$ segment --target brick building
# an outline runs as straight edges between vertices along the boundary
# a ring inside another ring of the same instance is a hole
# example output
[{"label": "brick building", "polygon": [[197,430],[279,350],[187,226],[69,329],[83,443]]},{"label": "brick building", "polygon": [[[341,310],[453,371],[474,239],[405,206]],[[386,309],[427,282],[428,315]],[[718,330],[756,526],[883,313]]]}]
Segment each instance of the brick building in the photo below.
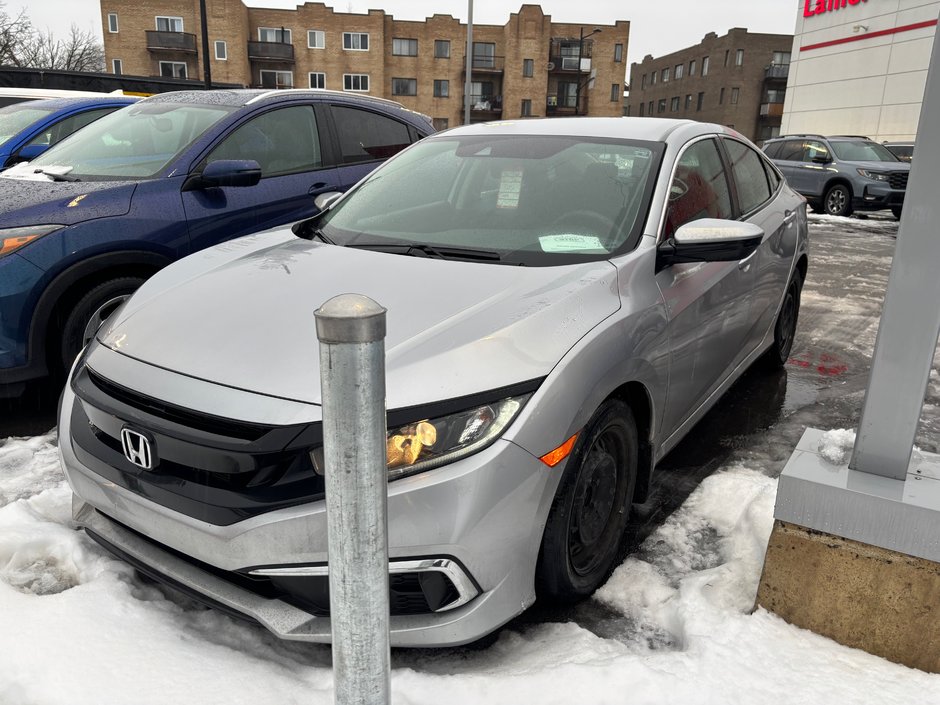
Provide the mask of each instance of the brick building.
[{"label": "brick building", "polygon": [[[362,92],[399,101],[405,106],[432,116],[439,128],[463,124],[466,25],[449,15],[435,15],[423,21],[400,21],[378,9],[362,14],[336,12],[322,3],[306,3],[293,10],[251,8],[239,0],[206,0],[211,80],[255,87],[310,87]],[[629,27],[627,20],[610,25],[553,23],[538,5],[523,5],[504,26],[474,24],[471,87],[471,121],[552,115],[616,116],[621,114]],[[100,0],[107,68],[114,73],[197,78],[203,77],[199,0]]]},{"label": "brick building", "polygon": [[779,135],[793,35],[775,34],[753,34],[742,28],[733,28],[723,37],[709,32],[700,44],[657,58],[647,55],[641,63],[631,65],[630,90],[625,109],[627,115],[685,118],[731,126],[752,140],[758,141]]}]

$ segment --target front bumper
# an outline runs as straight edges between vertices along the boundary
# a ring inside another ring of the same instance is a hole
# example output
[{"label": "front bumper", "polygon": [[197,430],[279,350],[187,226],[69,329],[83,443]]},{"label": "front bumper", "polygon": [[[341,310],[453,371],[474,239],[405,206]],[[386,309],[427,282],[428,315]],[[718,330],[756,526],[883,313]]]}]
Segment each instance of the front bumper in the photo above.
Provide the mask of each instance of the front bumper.
[{"label": "front bumper", "polygon": [[14,252],[0,259],[0,384],[12,384],[40,376],[46,371],[37,365],[29,365],[27,350],[32,308],[35,297],[34,291],[43,275],[43,271]]},{"label": "front bumper", "polygon": [[858,210],[879,210],[903,206],[906,190],[892,188],[889,184],[881,182],[866,183],[860,194],[853,197],[853,209]]},{"label": "front bumper", "polygon": [[[389,552],[392,568],[413,570],[416,560],[446,561],[463,600],[436,612],[392,616],[389,628],[392,646],[453,646],[479,639],[521,612],[534,601],[534,570],[542,533],[561,467],[550,470],[520,447],[502,439],[483,451],[445,467],[389,484]],[[261,568],[318,567],[323,575],[327,570],[326,509],[322,500],[270,511],[226,526],[207,523],[155,503],[102,477],[78,459],[72,441],[72,406],[79,402],[69,387],[63,395],[59,429],[60,452],[65,472],[74,494],[73,511],[75,522],[112,550],[186,592],[258,622],[283,638],[328,643],[332,637],[329,617],[245,587],[244,576]]]}]

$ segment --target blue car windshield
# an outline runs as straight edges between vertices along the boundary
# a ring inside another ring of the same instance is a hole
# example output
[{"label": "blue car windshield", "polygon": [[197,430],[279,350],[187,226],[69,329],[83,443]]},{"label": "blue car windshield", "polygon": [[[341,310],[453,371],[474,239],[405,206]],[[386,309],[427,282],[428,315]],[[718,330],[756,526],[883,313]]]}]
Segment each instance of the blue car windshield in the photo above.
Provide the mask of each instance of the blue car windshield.
[{"label": "blue car windshield", "polygon": [[601,138],[515,134],[486,136],[443,136],[422,140],[377,170],[322,218],[318,226],[329,239],[339,245],[442,256],[465,252],[468,259],[483,252],[491,262],[540,266],[603,259],[635,246],[646,213],[663,146],[658,143]]},{"label": "blue car windshield", "polygon": [[162,171],[175,156],[206,132],[210,127],[236,108],[215,105],[177,104],[160,102],[144,103],[129,106],[103,117],[53,147],[31,162],[30,166],[66,168],[68,175],[83,180],[141,179],[153,177]]},{"label": "blue car windshield", "polygon": [[35,101],[10,105],[0,109],[0,146],[5,145],[12,138],[33,123],[51,114],[53,109],[43,108]]}]

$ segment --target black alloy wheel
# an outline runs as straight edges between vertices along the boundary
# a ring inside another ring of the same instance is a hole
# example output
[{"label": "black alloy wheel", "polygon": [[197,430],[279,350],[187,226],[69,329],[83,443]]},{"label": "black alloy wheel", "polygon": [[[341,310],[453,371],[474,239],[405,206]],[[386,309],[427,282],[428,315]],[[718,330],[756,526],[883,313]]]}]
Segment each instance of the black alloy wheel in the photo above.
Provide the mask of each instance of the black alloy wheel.
[{"label": "black alloy wheel", "polygon": [[825,212],[830,215],[847,217],[852,214],[851,194],[847,186],[840,184],[835,184],[828,189],[824,198],[824,202]]},{"label": "black alloy wheel", "polygon": [[799,313],[802,282],[802,277],[800,271],[796,269],[788,285],[783,302],[775,323],[773,343],[765,355],[768,367],[775,369],[784,366],[789,358],[795,337]]}]

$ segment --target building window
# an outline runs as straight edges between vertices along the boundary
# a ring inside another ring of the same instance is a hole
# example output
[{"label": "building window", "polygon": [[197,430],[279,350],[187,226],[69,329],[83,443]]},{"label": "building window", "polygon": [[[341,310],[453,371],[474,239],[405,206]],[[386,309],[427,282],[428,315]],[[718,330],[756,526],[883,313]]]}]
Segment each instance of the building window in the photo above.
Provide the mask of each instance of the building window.
[{"label": "building window", "polygon": [[435,40],[434,45],[434,58],[450,58],[450,40]]},{"label": "building window", "polygon": [[723,86],[720,90],[719,99],[719,105],[722,105],[724,99],[725,89]]},{"label": "building window", "polygon": [[620,100],[622,96],[620,89],[620,84],[615,83],[611,85],[610,100],[612,102]]},{"label": "building window", "polygon": [[698,92],[697,98],[696,111],[701,111],[703,107],[704,99],[704,92]]},{"label": "building window", "polygon": [[187,78],[187,66],[185,62],[159,61],[160,77],[183,78]]},{"label": "building window", "polygon": [[649,101],[648,106],[648,113],[651,117],[654,113],[654,103],[653,101]]},{"label": "building window", "polygon": [[676,96],[671,99],[670,106],[670,112],[678,112],[680,104],[680,100],[679,96]]},{"label": "building window", "polygon": [[433,89],[433,96],[439,98],[445,98],[449,97],[449,80],[434,80]]},{"label": "building window", "polygon": [[109,33],[118,33],[118,15],[115,13],[108,13],[108,27]]},{"label": "building window", "polygon": [[166,32],[175,32],[179,33],[183,32],[183,19],[180,17],[166,17],[158,16],[155,18],[156,24],[156,30]]},{"label": "building window", "polygon": [[742,66],[744,57],[744,50],[740,49],[736,50],[735,63],[736,66]]},{"label": "building window", "polygon": [[417,83],[416,79],[412,78],[392,78],[392,94],[400,96],[415,96]]},{"label": "building window", "polygon": [[523,77],[533,77],[534,73],[534,59],[523,59]]},{"label": "building window", "polygon": [[727,67],[729,63],[730,50],[725,50],[723,66]]},{"label": "building window", "polygon": [[682,79],[683,74],[684,64],[680,64],[675,66],[674,72],[674,76],[676,80]]},{"label": "building window", "polygon": [[308,30],[307,34],[308,40],[308,48],[313,49],[325,49],[325,31],[317,30]]},{"label": "building window", "polygon": [[325,73],[319,72],[310,72],[309,75],[309,87],[316,89],[326,89]]},{"label": "building window", "polygon": [[670,68],[666,68],[662,69],[661,76],[662,82],[665,83],[669,81],[670,79]]},{"label": "building window", "polygon": [[645,104],[640,102],[639,107],[639,111],[638,115],[639,117],[643,117],[644,116],[644,112]]},{"label": "building window", "polygon": [[772,64],[781,66],[785,65],[789,65],[791,60],[791,52],[774,51],[773,53]]},{"label": "building window", "polygon": [[227,60],[227,46],[225,41],[214,41],[215,59],[218,60]]},{"label": "building window", "polygon": [[393,41],[392,54],[398,56],[417,56],[418,50],[418,43],[417,39],[394,38]]},{"label": "building window", "polygon": [[689,69],[688,73],[689,77],[691,77],[695,76],[696,68],[696,61],[692,59],[689,63]]},{"label": "building window", "polygon": [[472,68],[492,69],[496,68],[495,57],[495,43],[474,42],[472,56]]},{"label": "building window", "polygon": [[262,42],[277,43],[284,43],[288,44],[292,43],[291,29],[281,28],[258,27],[258,41]]},{"label": "building window", "polygon": [[112,68],[113,74],[118,75],[122,75],[123,71],[122,60],[120,59],[112,59]]},{"label": "building window", "polygon": [[344,91],[368,92],[369,88],[369,76],[366,74],[344,74]]},{"label": "building window", "polygon": [[765,93],[765,98],[764,102],[769,103],[783,103],[785,98],[785,89],[768,89]]},{"label": "building window", "polygon": [[435,130],[439,131],[448,129],[449,125],[449,118],[432,118],[432,123]]},{"label": "building window", "polygon": [[271,89],[284,89],[293,88],[293,76],[291,71],[261,70],[260,73],[261,87]]},{"label": "building window", "polygon": [[623,44],[617,43],[614,47],[614,62],[622,62],[623,58]]},{"label": "building window", "polygon": [[647,77],[644,73],[641,78],[641,90],[645,90],[646,86],[646,82]]},{"label": "building window", "polygon": [[685,111],[689,111],[691,109],[692,101],[692,96],[691,94],[687,94],[685,100]]},{"label": "building window", "polygon": [[739,97],[739,88],[733,87],[731,90],[731,101],[730,99],[731,104],[737,104]]},{"label": "building window", "polygon": [[709,57],[707,56],[702,58],[702,72],[701,74],[703,77],[708,75],[709,65]]},{"label": "building window", "polygon": [[654,70],[654,71],[651,72],[650,77],[650,84],[654,86],[657,82],[658,72]]},{"label": "building window", "polygon": [[532,115],[531,104],[531,99],[523,99],[521,102],[521,109],[520,113],[522,117],[528,117]]},{"label": "building window", "polygon": [[343,46],[344,50],[363,51],[369,51],[369,33],[361,33],[343,32]]},{"label": "building window", "polygon": [[657,111],[659,113],[664,113],[666,110],[666,100],[665,98],[658,100]]}]

